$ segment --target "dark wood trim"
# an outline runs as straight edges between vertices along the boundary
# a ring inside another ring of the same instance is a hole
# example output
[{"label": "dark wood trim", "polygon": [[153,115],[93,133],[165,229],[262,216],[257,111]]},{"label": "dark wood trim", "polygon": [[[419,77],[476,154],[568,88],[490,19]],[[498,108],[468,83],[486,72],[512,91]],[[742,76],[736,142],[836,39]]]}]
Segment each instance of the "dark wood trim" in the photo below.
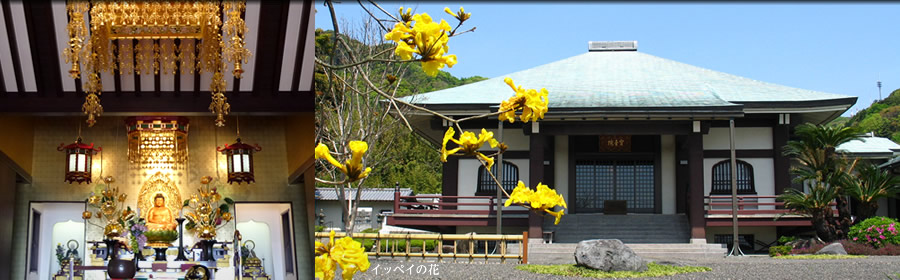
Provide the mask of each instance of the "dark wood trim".
[{"label": "dark wood trim", "polygon": [[119,64],[118,57],[121,49],[121,45],[124,44],[117,39],[112,41],[115,46],[114,51],[114,59],[113,63],[116,65],[116,69],[112,70],[114,83],[114,89],[116,93],[121,93],[122,89],[121,88],[121,72],[120,74],[121,65]]},{"label": "dark wood trim", "polygon": [[[508,150],[503,153],[504,160],[519,159],[529,159],[531,152],[529,151],[512,150]],[[476,159],[476,156],[468,156],[462,155],[464,156],[450,156],[462,159]],[[480,153],[487,155],[493,154],[498,151],[485,150],[481,150]]]},{"label": "dark wood trim", "polygon": [[789,158],[783,155],[781,151],[786,144],[790,136],[790,125],[778,125],[773,128],[773,134],[774,160],[773,164],[774,172],[774,179],[775,183],[774,190],[776,195],[784,193],[785,189],[791,187],[791,180],[789,172],[790,166],[790,162]]},{"label": "dark wood trim", "polygon": [[688,160],[689,176],[688,199],[687,203],[689,216],[688,216],[691,228],[691,238],[706,238],[705,230],[704,193],[704,169],[703,156],[701,152],[703,148],[703,138],[701,133],[692,133],[688,135]]},{"label": "dark wood trim", "polygon": [[[458,188],[459,189],[458,183],[459,169],[459,157],[448,157],[447,162],[443,163],[442,174],[442,194],[446,196],[459,196]],[[447,199],[449,200],[444,202],[455,202],[455,199]],[[455,209],[455,207],[448,206],[448,209]]]},{"label": "dark wood trim", "polygon": [[11,13],[10,0],[0,0],[0,4],[2,4],[6,29],[10,46],[10,54],[13,65],[17,88],[17,92],[25,92],[25,88],[23,82],[23,75],[21,67],[20,56],[19,56],[15,29]]},{"label": "dark wood trim", "polygon": [[[783,226],[812,226],[810,220],[806,219],[788,219],[782,218],[778,220],[774,220],[770,218],[754,219],[747,219],[743,218],[738,221],[738,225],[741,227],[752,227]],[[733,225],[731,217],[724,219],[707,219],[706,224],[707,227],[729,227]]]},{"label": "dark wood trim", "polygon": [[54,25],[38,21],[42,19],[45,21],[53,22],[53,18],[51,4],[50,0],[39,0],[37,1],[24,1],[23,4],[28,36],[29,37],[37,88],[39,95],[43,96],[49,93],[61,94],[62,90],[61,86],[62,80],[59,71],[60,67],[58,57],[59,55],[56,43]]},{"label": "dark wood trim", "polygon": [[[143,73],[139,75],[137,70],[134,70],[132,74],[134,79],[133,85],[134,87],[133,92],[137,93],[138,95],[141,91],[142,93],[141,82],[141,76],[146,73]],[[133,53],[134,51],[140,44],[140,40],[134,39],[132,39],[132,49]],[[132,57],[132,64],[136,69],[137,67],[137,55],[134,54],[130,57]]]},{"label": "dark wood trim", "polygon": [[[101,100],[105,113],[118,112],[199,112],[208,113],[210,98],[209,92],[199,92],[189,95],[176,96],[173,92],[161,92],[158,97],[156,94],[140,96],[139,92],[126,92],[121,95],[113,94],[104,94]],[[232,95],[228,99],[232,112],[262,112],[274,114],[284,113],[309,112],[314,110],[314,97],[311,91],[298,94],[281,93],[276,95],[253,96],[249,95]],[[4,112],[25,113],[46,113],[63,114],[68,113],[81,114],[81,105],[84,101],[84,95],[66,91],[61,98],[42,98],[32,95],[8,95],[4,98],[0,98],[0,111]]]},{"label": "dark wood trim", "polygon": [[4,95],[8,92],[7,91],[5,84],[5,79],[3,75],[4,71],[2,65],[0,65],[0,94]]},{"label": "dark wood trim", "polygon": [[[529,144],[530,148],[529,167],[529,187],[537,186],[538,182],[542,182],[544,178],[544,168],[543,163],[545,154],[544,151],[547,136],[542,134],[531,134]],[[541,236],[542,232],[542,217],[533,213],[529,213],[529,226],[528,230],[529,236]]]},{"label": "dark wood trim", "polygon": [[[291,90],[295,92],[300,91],[299,86],[304,55],[308,33],[309,26],[312,20],[310,20],[311,17],[310,12],[312,4],[312,1],[303,1],[302,17],[301,19],[297,49],[294,65],[294,74],[292,80]],[[308,75],[308,73],[303,73],[301,74]],[[304,89],[308,91],[310,89]]]},{"label": "dark wood trim", "polygon": [[[154,87],[153,91],[158,97],[161,93],[161,74],[163,66],[162,63],[158,62],[158,69],[154,71]],[[155,53],[162,50],[160,50],[154,49],[161,43],[161,39],[153,39],[152,42],[154,48],[153,52]]]},{"label": "dark wood trim", "polygon": [[4,163],[7,166],[20,176],[24,181],[26,183],[32,183],[33,181],[32,175],[25,171],[25,169],[13,160],[6,155],[3,151],[0,151],[0,167],[1,169]]},{"label": "dark wood trim", "polygon": [[[0,198],[0,278],[5,279],[11,279],[11,274],[13,262],[13,238],[15,234],[14,228],[17,228],[15,224],[16,196],[16,172],[10,168],[0,165],[0,190],[3,194]],[[27,266],[23,269],[27,270]]]},{"label": "dark wood trim", "polygon": [[316,160],[312,157],[309,158],[294,171],[289,176],[287,181],[291,184],[302,184],[302,176],[306,173],[309,168],[313,168]]},{"label": "dark wood trim", "polygon": [[278,91],[281,67],[283,58],[285,32],[287,29],[287,20],[289,16],[289,1],[261,1],[260,14],[267,16],[262,16],[259,21],[258,35],[257,39],[256,64],[254,68],[254,82],[253,84],[254,94],[271,94]]},{"label": "dark wood trim", "polygon": [[[775,157],[775,152],[771,149],[746,149],[742,150],[735,150],[736,157],[741,158],[771,158]],[[730,150],[721,149],[723,150],[703,150],[703,158],[731,158]]]},{"label": "dark wood trim", "polygon": [[[542,123],[540,129],[542,134],[553,135],[661,135],[665,134],[684,135],[691,133],[693,129],[693,124],[689,121],[654,122],[652,121],[618,121],[598,122],[586,121],[584,122],[568,122],[556,123],[546,122]],[[708,122],[701,122],[701,132],[705,134],[708,133],[709,126]]]}]

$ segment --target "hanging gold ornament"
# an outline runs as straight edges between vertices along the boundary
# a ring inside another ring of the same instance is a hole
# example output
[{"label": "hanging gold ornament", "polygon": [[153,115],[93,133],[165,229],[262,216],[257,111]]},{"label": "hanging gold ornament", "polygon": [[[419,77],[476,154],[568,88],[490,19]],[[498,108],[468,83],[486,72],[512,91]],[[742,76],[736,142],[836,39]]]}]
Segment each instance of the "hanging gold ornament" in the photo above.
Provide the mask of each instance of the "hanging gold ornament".
[{"label": "hanging gold ornament", "polygon": [[[244,37],[248,30],[242,17],[246,8],[245,1],[144,1],[128,2],[69,0],[67,4],[69,45],[63,52],[66,63],[71,63],[70,76],[74,79],[79,79],[83,70],[93,76],[105,71],[111,73],[117,69],[120,75],[135,73],[139,75],[152,72],[192,74],[198,71],[218,75],[210,85],[211,99],[210,111],[217,117],[216,122],[217,126],[224,126],[224,117],[230,113],[230,107],[225,96],[226,81],[222,75],[224,62],[229,62],[235,78],[242,78],[243,70],[242,63],[248,63],[251,53],[245,48]],[[89,76],[85,82],[87,97],[82,109],[87,116],[89,125],[93,126],[96,117],[103,112],[99,103],[102,85],[98,75],[95,82]],[[85,27],[88,14],[90,32]],[[226,19],[223,23],[223,12]]]}]

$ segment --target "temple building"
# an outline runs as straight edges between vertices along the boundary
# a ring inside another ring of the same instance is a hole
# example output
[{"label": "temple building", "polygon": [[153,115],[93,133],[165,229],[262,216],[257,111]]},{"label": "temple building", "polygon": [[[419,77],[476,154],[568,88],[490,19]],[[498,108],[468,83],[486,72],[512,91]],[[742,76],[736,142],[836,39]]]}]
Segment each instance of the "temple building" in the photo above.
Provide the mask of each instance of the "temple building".
[{"label": "temple building", "polygon": [[0,279],[193,279],[295,279],[307,279],[313,274],[311,229],[314,221],[314,111],[312,90],[314,9],[312,1],[126,1],[35,1],[3,1],[0,10],[0,142]]},{"label": "temple building", "polygon": [[[531,187],[543,182],[558,191],[568,203],[566,214],[557,226],[550,216],[542,217],[515,207],[502,208],[503,232],[519,233],[526,229],[532,238],[543,238],[545,242],[575,242],[590,238],[617,238],[627,243],[727,243],[732,237],[730,138],[733,134],[736,161],[740,234],[752,250],[773,242],[780,236],[810,231],[810,220],[794,215],[786,215],[774,221],[775,216],[787,212],[774,197],[793,187],[789,170],[791,163],[780,150],[792,138],[794,126],[805,123],[823,124],[841,115],[856,102],[857,97],[801,89],[764,82],[707,69],[647,54],[637,50],[637,41],[619,42],[589,42],[586,53],[483,81],[408,97],[407,101],[458,118],[498,111],[499,103],[515,94],[503,80],[507,76],[525,88],[546,88],[549,92],[549,111],[540,122],[499,123],[496,118],[462,123],[464,130],[475,131],[485,128],[510,147],[503,155],[502,180],[505,189],[511,191],[519,179]],[[496,186],[476,158],[450,157],[443,167],[443,201],[466,203],[458,207],[438,209],[412,209],[398,205],[388,220],[389,225],[420,228],[447,233],[495,233],[497,220]],[[408,115],[409,121],[421,136],[439,145],[449,123],[429,115]]]}]

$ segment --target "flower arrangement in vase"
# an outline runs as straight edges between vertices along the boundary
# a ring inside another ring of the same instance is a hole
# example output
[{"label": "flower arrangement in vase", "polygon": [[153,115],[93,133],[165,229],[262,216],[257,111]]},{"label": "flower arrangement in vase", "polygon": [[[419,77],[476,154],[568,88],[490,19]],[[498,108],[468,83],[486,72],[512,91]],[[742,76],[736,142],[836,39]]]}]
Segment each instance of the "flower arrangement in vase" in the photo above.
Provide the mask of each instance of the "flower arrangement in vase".
[{"label": "flower arrangement in vase", "polygon": [[191,209],[185,216],[189,222],[185,225],[185,229],[192,231],[202,240],[214,240],[216,236],[216,230],[233,218],[231,212],[231,205],[235,204],[232,199],[227,197],[223,198],[218,192],[218,187],[223,186],[218,181],[215,186],[210,186],[214,179],[208,175],[201,178],[202,187],[198,188],[198,193],[192,195],[190,199],[185,200],[183,206]]},{"label": "flower arrangement in vase", "polygon": [[[118,188],[111,188],[110,186],[115,180],[111,175],[103,178],[103,183],[96,185],[100,196],[93,192],[87,200],[88,205],[98,210],[94,214],[86,209],[82,215],[86,222],[93,225],[104,228],[104,235],[106,239],[111,239],[122,236],[127,233],[125,229],[126,222],[134,218],[135,213],[130,208],[123,205],[127,197],[125,193],[120,194]],[[105,224],[105,226],[89,223],[92,216]]]}]

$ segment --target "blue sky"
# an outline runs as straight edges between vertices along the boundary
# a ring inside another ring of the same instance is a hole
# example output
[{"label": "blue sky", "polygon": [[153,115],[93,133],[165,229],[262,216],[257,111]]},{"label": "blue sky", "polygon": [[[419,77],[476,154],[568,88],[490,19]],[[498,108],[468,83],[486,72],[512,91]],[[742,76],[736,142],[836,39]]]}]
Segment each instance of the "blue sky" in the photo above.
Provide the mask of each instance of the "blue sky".
[{"label": "blue sky", "polygon": [[[447,72],[459,77],[475,76],[496,77],[584,53],[590,41],[637,40],[641,52],[701,67],[763,81],[806,89],[860,97],[857,104],[843,115],[848,116],[870,105],[878,96],[877,80],[881,80],[883,98],[900,86],[900,3],[796,3],[786,4],[764,3],[691,3],[687,4],[576,2],[551,4],[538,2],[514,3],[428,2],[381,2],[381,6],[395,14],[400,6],[413,8],[417,13],[426,12],[436,18],[444,18],[454,26],[455,20],[442,11],[445,6],[455,10],[462,6],[473,15],[463,27],[477,27],[477,31],[452,38],[449,52],[458,56],[460,62]],[[356,1],[345,0],[335,6],[339,19],[357,25],[367,16]],[[317,0],[316,28],[331,29],[331,19],[326,6]]]}]

